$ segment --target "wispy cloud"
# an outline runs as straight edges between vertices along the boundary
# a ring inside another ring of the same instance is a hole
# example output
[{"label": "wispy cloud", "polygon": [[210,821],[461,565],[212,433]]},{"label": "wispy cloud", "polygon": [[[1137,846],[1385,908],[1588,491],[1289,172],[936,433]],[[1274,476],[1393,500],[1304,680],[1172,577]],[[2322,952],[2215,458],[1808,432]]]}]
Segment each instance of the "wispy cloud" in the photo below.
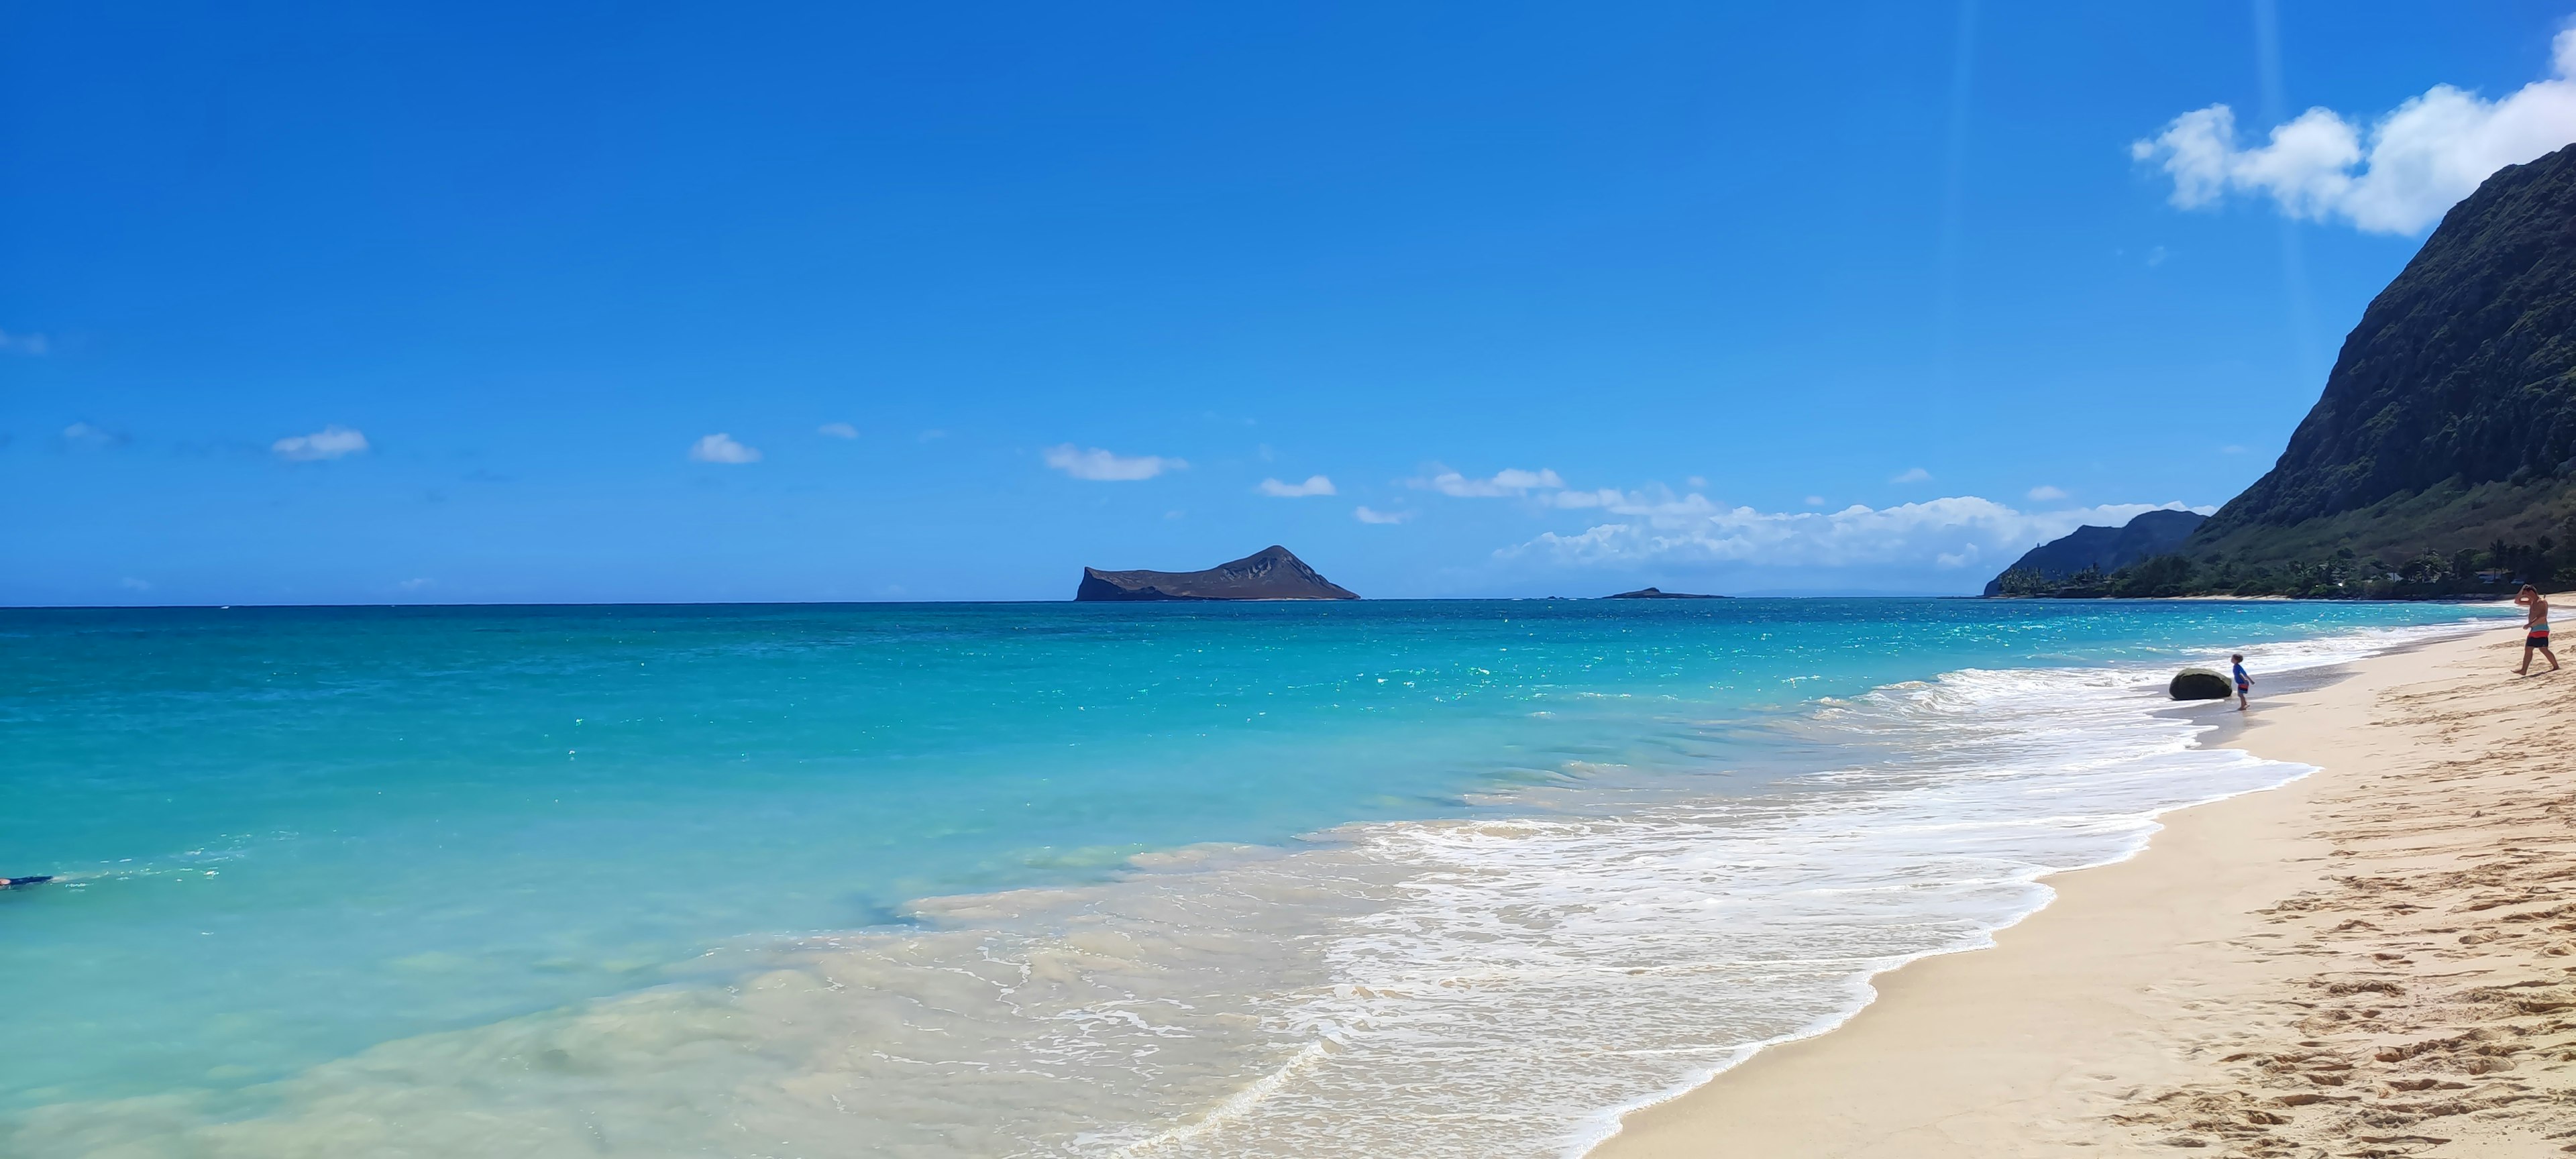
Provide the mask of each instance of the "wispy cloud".
[{"label": "wispy cloud", "polygon": [[1894,484],[1913,484],[1931,481],[1933,477],[1929,471],[1921,467],[1913,467],[1891,478],[1890,482]]},{"label": "wispy cloud", "polygon": [[853,425],[845,422],[833,422],[821,425],[817,429],[818,434],[828,437],[847,440],[858,438],[858,431]]},{"label": "wispy cloud", "polygon": [[2559,32],[2552,43],[2552,74],[2496,101],[2441,83],[2364,126],[2320,106],[2270,130],[2264,144],[2241,148],[2233,109],[2218,103],[2177,116],[2157,136],[2131,144],[2133,158],[2154,164],[2171,179],[2170,204],[2187,210],[2215,205],[2231,193],[2265,196],[2291,218],[2345,221],[2364,231],[2401,234],[2422,231],[2502,166],[2528,161],[2576,140],[2576,27]]},{"label": "wispy cloud", "polygon": [[750,464],[761,460],[762,454],[759,450],[735,440],[727,433],[719,432],[704,436],[693,444],[688,453],[689,460],[701,462],[734,465]]},{"label": "wispy cloud", "polygon": [[1062,471],[1072,478],[1095,481],[1135,481],[1153,478],[1165,472],[1186,469],[1187,463],[1182,459],[1156,456],[1121,456],[1100,448],[1078,449],[1075,445],[1068,443],[1044,450],[1043,457],[1046,466]]},{"label": "wispy cloud", "polygon": [[1901,564],[1954,568],[2006,562],[2028,547],[2086,524],[2119,524],[2145,510],[2180,509],[2183,504],[2121,504],[2027,512],[1972,495],[1876,508],[1856,504],[1833,512],[1766,512],[1747,507],[1723,507],[1697,495],[1631,493],[1607,510],[1619,518],[1570,535],[1550,532],[1496,554],[1506,557],[1532,557],[1570,565],[1619,566],[1658,562],[1729,563],[1802,567]]},{"label": "wispy cloud", "polygon": [[131,441],[126,434],[80,420],[65,427],[60,434],[61,444],[68,449],[90,451],[113,450]]},{"label": "wispy cloud", "polygon": [[1262,494],[1275,497],[1290,498],[1317,496],[1332,496],[1338,494],[1335,486],[1328,477],[1318,474],[1310,477],[1302,483],[1292,484],[1273,478],[1266,478],[1258,485],[1258,491]]},{"label": "wispy cloud", "polygon": [[281,458],[291,461],[317,461],[334,460],[365,452],[371,448],[366,436],[358,430],[333,424],[315,433],[280,438],[271,444],[271,451]]},{"label": "wispy cloud", "polygon": [[1415,488],[1434,490],[1453,497],[1487,498],[1517,496],[1536,490],[1564,488],[1564,482],[1553,469],[1529,470],[1513,468],[1503,470],[1488,478],[1469,478],[1456,471],[1443,470],[1434,476],[1407,481]]},{"label": "wispy cloud", "polygon": [[2027,497],[2034,501],[2049,502],[2063,500],[2069,497],[2069,493],[2055,486],[2043,484],[2027,491]]},{"label": "wispy cloud", "polygon": [[0,330],[0,352],[31,356],[47,355],[51,349],[51,341],[42,333]]},{"label": "wispy cloud", "polygon": [[1409,511],[1383,512],[1375,510],[1365,505],[1354,508],[1354,518],[1365,524],[1386,525],[1403,523],[1412,518],[1413,513]]},{"label": "wispy cloud", "polygon": [[128,576],[120,578],[117,585],[122,589],[135,592],[143,592],[151,590],[154,585],[149,581],[135,577]]},{"label": "wispy cloud", "polygon": [[1612,487],[1592,490],[1561,490],[1545,494],[1542,498],[1547,505],[1565,509],[1576,509],[1606,507],[1614,505],[1622,500],[1624,493]]}]

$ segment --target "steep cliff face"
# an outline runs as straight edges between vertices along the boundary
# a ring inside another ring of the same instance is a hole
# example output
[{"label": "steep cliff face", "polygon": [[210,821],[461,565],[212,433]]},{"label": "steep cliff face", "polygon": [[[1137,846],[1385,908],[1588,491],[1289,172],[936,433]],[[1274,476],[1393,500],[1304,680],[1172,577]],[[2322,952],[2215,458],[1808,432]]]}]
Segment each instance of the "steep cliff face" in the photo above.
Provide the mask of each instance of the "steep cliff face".
[{"label": "steep cliff face", "polygon": [[1104,571],[1086,567],[1074,599],[1081,601],[1272,600],[1359,599],[1357,595],[1330,582],[1282,546],[1273,545],[1257,553],[1204,571],[1177,573],[1142,570]]},{"label": "steep cliff face", "polygon": [[2050,582],[2060,582],[2091,567],[2106,575],[2127,565],[2176,550],[2208,517],[2190,511],[2164,510],[2139,513],[2122,527],[2088,525],[2032,549],[1985,586],[1985,596],[2001,595],[2004,575],[2027,570]]},{"label": "steep cliff face", "polygon": [[2198,529],[2186,551],[2224,550],[2250,559],[2345,546],[2376,550],[2455,550],[2521,526],[2555,523],[2576,478],[2576,145],[2499,171],[2451,211],[2400,275],[2373,301],[2342,347],[2320,399],[2295,432],[2275,467]]}]

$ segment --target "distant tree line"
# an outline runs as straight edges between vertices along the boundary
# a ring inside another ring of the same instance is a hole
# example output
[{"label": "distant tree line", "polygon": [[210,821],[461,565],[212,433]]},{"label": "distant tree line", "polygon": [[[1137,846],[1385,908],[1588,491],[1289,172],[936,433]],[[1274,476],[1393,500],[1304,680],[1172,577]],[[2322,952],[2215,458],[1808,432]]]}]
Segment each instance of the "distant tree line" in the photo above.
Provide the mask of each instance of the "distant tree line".
[{"label": "distant tree line", "polygon": [[2399,599],[2510,594],[2526,581],[2547,589],[2560,577],[2576,578],[2576,541],[2563,547],[2544,535],[2532,544],[2514,544],[2498,539],[2484,549],[2464,549],[2446,555],[2430,550],[2396,563],[2342,549],[2322,560],[2252,564],[2213,556],[2199,559],[2176,553],[2153,557],[2106,574],[2092,566],[2071,576],[2053,579],[2035,569],[2017,568],[1998,578],[2001,596],[2072,598],[2144,598],[2190,596],[2280,596],[2317,599]]}]

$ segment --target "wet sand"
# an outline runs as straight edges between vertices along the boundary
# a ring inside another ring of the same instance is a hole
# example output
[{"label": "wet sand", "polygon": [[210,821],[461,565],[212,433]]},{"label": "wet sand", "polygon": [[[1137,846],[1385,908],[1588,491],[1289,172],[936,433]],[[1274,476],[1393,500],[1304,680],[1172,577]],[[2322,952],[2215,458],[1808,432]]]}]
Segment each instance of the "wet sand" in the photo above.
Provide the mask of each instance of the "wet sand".
[{"label": "wet sand", "polygon": [[1764,1053],[1687,1095],[1631,1114],[1596,1159],[2127,1155],[2306,1156],[2562,1156],[2576,1152],[2576,670],[2518,680],[2519,631],[2500,631],[2357,663],[2341,681],[2304,689],[2266,688],[2241,723],[2230,702],[2180,709],[2227,725],[2202,741],[2320,768],[2286,787],[2177,812],[2137,858],[2049,879],[2060,897],[1980,951],[1927,959],[1877,979],[1880,998],[1839,1029]]}]

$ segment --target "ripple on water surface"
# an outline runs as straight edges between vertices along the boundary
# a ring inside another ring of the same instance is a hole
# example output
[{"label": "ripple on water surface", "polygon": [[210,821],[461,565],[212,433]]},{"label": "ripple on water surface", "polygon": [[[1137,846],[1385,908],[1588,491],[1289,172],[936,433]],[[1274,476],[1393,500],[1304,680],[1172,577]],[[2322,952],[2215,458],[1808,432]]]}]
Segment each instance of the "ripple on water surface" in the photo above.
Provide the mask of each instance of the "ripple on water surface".
[{"label": "ripple on water surface", "polygon": [[[141,1094],[42,1100],[15,1115],[11,1154],[245,1156],[389,1154],[658,1155],[1544,1155],[1576,1150],[1605,1131],[1612,1110],[1691,1083],[1766,1043],[1831,1025],[1864,1001],[1869,974],[1918,955],[1970,947],[2045,900],[2037,874],[2121,857],[2141,844],[2158,810],[2277,784],[2303,769],[2190,746],[2197,725],[2155,711],[2163,667],[1961,667],[1935,679],[1836,683],[1810,708],[1763,709],[1751,693],[1585,719],[1652,738],[1641,745],[1539,733],[1471,778],[1406,782],[1408,791],[1447,785],[1447,813],[1312,825],[1300,840],[1090,843],[1015,888],[949,894],[905,907],[915,924],[798,937],[721,940],[664,984],[393,1039],[259,1084],[175,1083]],[[2265,650],[2271,669],[2320,665],[2454,627],[2350,632]],[[1495,722],[1530,719],[1526,701],[1444,728],[1439,712],[1396,698],[1442,746],[1492,736]],[[1813,770],[1783,777],[1669,776],[1668,772],[1751,751]],[[1308,744],[1268,739],[1266,762],[1340,760],[1373,770],[1370,745]],[[1603,676],[1585,699],[1631,704],[1689,666],[1662,654],[1629,687]],[[402,969],[471,986],[478,955],[428,949]],[[1528,758],[1552,745],[1621,759]]]}]

